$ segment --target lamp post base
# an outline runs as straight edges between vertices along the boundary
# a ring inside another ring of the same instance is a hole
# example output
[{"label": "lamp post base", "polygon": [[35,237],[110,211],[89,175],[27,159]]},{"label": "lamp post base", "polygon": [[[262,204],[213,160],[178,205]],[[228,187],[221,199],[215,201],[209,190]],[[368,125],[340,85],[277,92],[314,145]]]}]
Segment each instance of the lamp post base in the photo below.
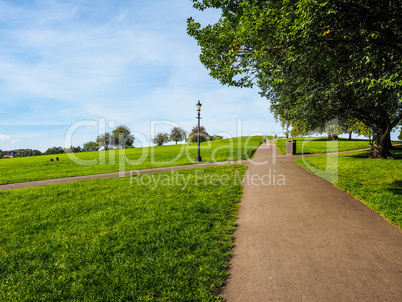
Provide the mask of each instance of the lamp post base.
[{"label": "lamp post base", "polygon": [[196,162],[201,162],[202,160],[201,156],[199,155],[197,155],[196,160]]}]

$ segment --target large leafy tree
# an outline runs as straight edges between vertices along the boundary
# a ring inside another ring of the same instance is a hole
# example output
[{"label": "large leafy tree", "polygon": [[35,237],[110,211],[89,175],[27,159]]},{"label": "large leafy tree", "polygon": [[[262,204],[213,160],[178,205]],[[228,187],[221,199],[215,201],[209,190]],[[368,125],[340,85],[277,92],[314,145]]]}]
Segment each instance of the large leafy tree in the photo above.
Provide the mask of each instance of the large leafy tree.
[{"label": "large leafy tree", "polygon": [[[188,137],[189,142],[194,143],[198,141],[198,126],[194,126],[191,131]],[[200,126],[200,142],[208,141],[210,139],[210,135],[207,132],[204,126]]]},{"label": "large leafy tree", "polygon": [[158,133],[152,141],[158,146],[162,146],[165,143],[169,142],[170,140],[169,134],[165,133]]},{"label": "large leafy tree", "polygon": [[129,148],[133,147],[134,140],[134,136],[132,135],[130,130],[127,126],[121,125],[116,128],[116,129],[112,131],[111,138],[111,143],[118,148]]},{"label": "large leafy tree", "polygon": [[104,134],[97,136],[96,141],[96,143],[101,149],[103,146],[104,150],[108,150],[109,147],[111,143],[111,134],[109,133],[104,133]]},{"label": "large leafy tree", "polygon": [[65,153],[63,148],[61,147],[50,147],[52,148],[48,148],[44,153],[45,155],[50,154],[61,154]]},{"label": "large leafy tree", "polygon": [[185,139],[186,137],[186,132],[183,128],[179,127],[175,127],[171,129],[170,138],[170,140],[175,142],[177,144],[178,141],[181,141]]},{"label": "large leafy tree", "polygon": [[200,58],[203,64],[210,70],[210,74],[224,84],[245,87],[256,85],[261,89],[261,94],[271,100],[271,109],[292,124],[304,125],[308,129],[323,127],[325,123],[335,118],[347,119],[356,118],[374,131],[373,145],[370,153],[370,157],[391,157],[388,146],[390,132],[402,118],[402,6],[399,1],[393,0],[382,1],[374,0],[330,0],[326,1],[296,0],[275,1],[271,0],[193,0],[195,7],[201,10],[208,8],[221,8],[222,15],[218,23],[203,28],[191,18],[188,19],[188,33],[198,41],[202,51]]},{"label": "large leafy tree", "polygon": [[82,149],[84,152],[97,151],[99,150],[99,146],[98,143],[91,141],[87,142],[83,144],[83,149]]}]

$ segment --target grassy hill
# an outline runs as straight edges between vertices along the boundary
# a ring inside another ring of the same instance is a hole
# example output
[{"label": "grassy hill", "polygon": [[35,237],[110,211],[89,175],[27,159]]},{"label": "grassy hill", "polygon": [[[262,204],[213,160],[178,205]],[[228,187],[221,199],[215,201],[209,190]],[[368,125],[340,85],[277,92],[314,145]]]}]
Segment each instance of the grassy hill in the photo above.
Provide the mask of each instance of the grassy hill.
[{"label": "grassy hill", "polygon": [[[197,144],[182,145],[175,145],[102,151],[40,156],[8,159],[0,159],[0,184],[6,184],[22,182],[66,177],[98,174],[112,172],[171,166],[194,164],[197,153]],[[201,143],[201,154],[203,162],[212,162],[245,160],[251,157],[259,145],[263,140],[263,137],[256,136],[250,137],[242,137]],[[55,159],[56,155],[60,160],[51,162],[50,158]]]}]

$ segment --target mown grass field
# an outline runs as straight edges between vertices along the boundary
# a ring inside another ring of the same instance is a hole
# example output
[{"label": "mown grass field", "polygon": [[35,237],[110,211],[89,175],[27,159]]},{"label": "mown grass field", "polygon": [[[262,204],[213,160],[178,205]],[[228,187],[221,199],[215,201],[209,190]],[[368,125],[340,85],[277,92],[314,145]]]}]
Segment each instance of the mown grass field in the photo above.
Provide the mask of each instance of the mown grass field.
[{"label": "mown grass field", "polygon": [[311,157],[307,157],[303,159],[297,159],[295,162],[303,166],[308,170],[319,169],[314,171],[317,175],[327,180],[332,182],[338,187],[346,191],[369,206],[370,208],[379,213],[385,218],[398,227],[402,228],[402,148],[397,146],[397,150],[392,151],[396,159],[371,159],[367,158],[367,152]]},{"label": "mown grass field", "polygon": [[246,166],[221,166],[201,169],[192,169],[178,172],[109,179],[100,179],[25,189],[0,191],[0,301],[6,301],[221,301],[218,294],[226,276],[238,206],[242,192],[241,179],[246,170]]},{"label": "mown grass field", "polygon": [[[173,145],[153,147],[115,150],[105,151],[55,155],[7,159],[0,159],[0,184],[6,184],[29,181],[96,174],[121,171],[171,166],[184,165],[195,163],[195,159],[197,154],[197,144],[190,144],[188,145]],[[201,143],[201,154],[203,162],[215,162],[231,160],[244,160],[250,158],[264,138],[256,135],[252,137],[242,137]],[[55,159],[56,155],[61,161],[49,162],[50,158]]]},{"label": "mown grass field", "polygon": [[[291,138],[288,140],[296,140],[296,154],[322,154],[334,152],[338,152],[368,148],[370,147],[367,140],[360,140],[356,139],[350,140],[341,138],[337,141],[330,141],[325,137],[299,137],[295,138]],[[281,154],[286,154],[286,139],[279,139],[275,143]]]}]

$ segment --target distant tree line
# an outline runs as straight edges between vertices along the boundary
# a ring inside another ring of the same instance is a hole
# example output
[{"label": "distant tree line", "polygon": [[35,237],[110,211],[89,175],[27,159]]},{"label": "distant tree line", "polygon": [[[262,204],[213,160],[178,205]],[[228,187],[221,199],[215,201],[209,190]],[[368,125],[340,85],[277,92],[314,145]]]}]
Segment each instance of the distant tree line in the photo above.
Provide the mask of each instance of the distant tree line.
[{"label": "distant tree line", "polygon": [[[185,140],[190,143],[194,143],[197,142],[198,134],[198,126],[194,126],[187,138],[187,132],[183,128],[177,127],[172,128],[170,134],[166,133],[157,133],[152,142],[158,146],[162,146],[165,142],[166,143],[170,141],[174,141],[177,145],[177,142]],[[217,135],[212,136],[208,134],[204,126],[200,126],[200,142],[222,139],[224,137]]]},{"label": "distant tree line", "polygon": [[[41,151],[37,150],[29,149],[16,149],[18,150],[8,151],[4,151],[0,150],[0,158],[7,157],[20,157],[35,156],[42,155]],[[12,151],[12,155],[11,153]]]},{"label": "distant tree line", "polygon": [[[21,149],[17,150],[13,157],[19,157],[43,155],[85,152],[97,151],[102,150],[133,148],[134,141],[135,137],[131,134],[131,130],[126,126],[120,124],[116,129],[109,133],[105,133],[97,136],[95,141],[89,141],[83,144],[83,146],[73,146],[66,148],[54,146],[49,148],[43,153],[38,150],[26,149]],[[187,137],[187,133],[182,127],[176,127],[172,128],[170,134],[166,133],[157,133],[151,141],[158,146],[161,146],[166,143],[172,141],[176,143],[186,140],[187,142],[192,143],[197,142],[198,126],[194,126]],[[200,142],[218,140],[224,137],[217,135],[210,136],[207,132],[204,126],[200,126]],[[0,149],[0,158],[6,155]]]},{"label": "distant tree line", "polygon": [[77,146],[72,146],[68,148],[56,147],[48,148],[44,154],[50,154],[73,153],[97,151],[102,150],[107,150],[115,148],[132,148],[134,141],[134,137],[131,133],[131,130],[127,126],[121,125],[116,128],[116,129],[109,133],[105,133],[101,135],[98,135],[95,141],[90,141],[83,144],[83,147]]}]

